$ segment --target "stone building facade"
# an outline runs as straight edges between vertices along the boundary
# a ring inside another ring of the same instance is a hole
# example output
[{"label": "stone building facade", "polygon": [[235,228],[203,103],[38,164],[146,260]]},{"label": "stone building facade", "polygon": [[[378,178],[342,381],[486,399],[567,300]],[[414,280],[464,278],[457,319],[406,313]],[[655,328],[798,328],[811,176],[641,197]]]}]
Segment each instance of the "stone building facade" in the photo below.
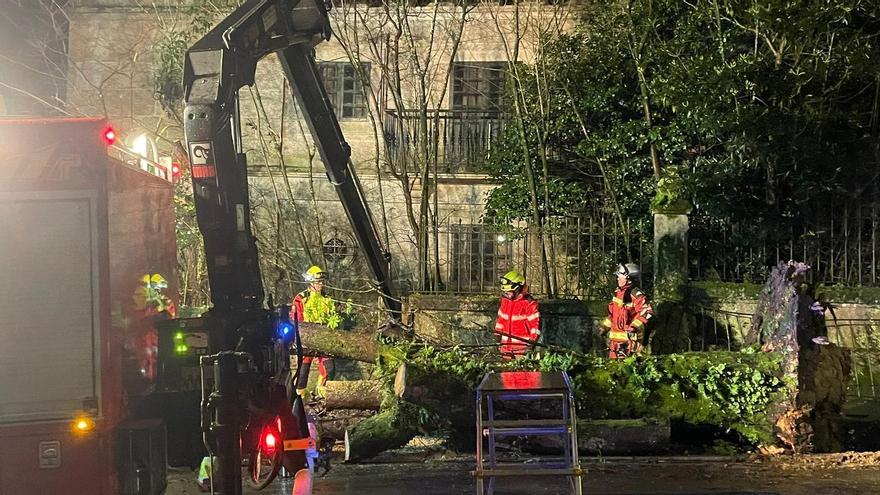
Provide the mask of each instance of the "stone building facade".
[{"label": "stone building facade", "polygon": [[[394,269],[400,285],[415,286],[418,270],[416,231],[425,169],[436,182],[436,200],[432,194],[428,205],[442,233],[432,237],[439,245],[430,254],[443,278],[450,273],[450,259],[468,226],[480,224],[486,195],[494,187],[480,166],[505,125],[502,96],[513,61],[532,61],[542,41],[573,25],[571,5],[534,2],[504,5],[490,2],[462,5],[443,3],[404,6],[395,4],[337,2],[331,11],[334,38],[316,47],[316,57],[373,213],[395,257]],[[144,133],[154,140],[161,155],[169,155],[182,136],[180,117],[164,109],[157,92],[157,73],[168,63],[166,49],[169,40],[182,39],[193,34],[193,5],[204,4],[198,0],[142,2],[138,0],[74,0],[68,8],[69,19],[67,109],[74,114],[108,116],[125,140]],[[256,87],[241,89],[243,137],[249,163],[258,236],[264,235],[264,245],[277,245],[268,238],[281,233],[290,252],[283,259],[297,274],[311,261],[327,262],[360,276],[354,239],[332,186],[328,182],[276,58],[269,56],[258,64]],[[480,277],[490,277],[492,271],[507,271],[508,266],[482,267]],[[473,242],[467,249],[485,251]]]}]

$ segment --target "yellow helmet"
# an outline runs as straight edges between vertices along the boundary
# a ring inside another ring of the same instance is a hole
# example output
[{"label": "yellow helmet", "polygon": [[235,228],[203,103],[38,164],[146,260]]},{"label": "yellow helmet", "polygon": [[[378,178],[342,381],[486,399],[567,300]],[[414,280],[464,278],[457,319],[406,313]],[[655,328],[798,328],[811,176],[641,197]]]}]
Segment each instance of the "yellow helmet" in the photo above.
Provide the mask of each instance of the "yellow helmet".
[{"label": "yellow helmet", "polygon": [[525,283],[524,277],[517,271],[512,270],[500,277],[500,284],[502,292],[512,292],[521,288]]},{"label": "yellow helmet", "polygon": [[149,288],[156,289],[160,290],[168,287],[168,283],[166,279],[160,274],[145,274],[142,278],[143,286]]},{"label": "yellow helmet", "polygon": [[306,282],[312,282],[324,280],[327,278],[327,272],[317,265],[312,265],[306,272],[303,276]]}]

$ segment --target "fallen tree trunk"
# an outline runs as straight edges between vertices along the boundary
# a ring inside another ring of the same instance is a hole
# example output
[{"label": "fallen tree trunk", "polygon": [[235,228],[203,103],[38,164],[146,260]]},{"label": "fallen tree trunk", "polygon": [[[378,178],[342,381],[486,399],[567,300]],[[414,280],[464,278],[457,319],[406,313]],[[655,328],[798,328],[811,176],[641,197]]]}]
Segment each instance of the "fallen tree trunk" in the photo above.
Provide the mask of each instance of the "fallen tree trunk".
[{"label": "fallen tree trunk", "polygon": [[332,438],[338,440],[344,439],[346,431],[354,427],[372,416],[376,415],[376,411],[352,409],[337,409],[339,410],[326,411],[317,418],[316,425],[320,438]]},{"label": "fallen tree trunk", "polygon": [[384,451],[402,447],[418,433],[415,422],[410,420],[399,406],[395,406],[359,423],[345,432],[345,462],[357,461],[373,457]]},{"label": "fallen tree trunk", "polygon": [[357,327],[350,329],[331,329],[321,324],[300,322],[298,326],[305,355],[313,356],[322,356],[347,359],[375,364],[383,346],[378,339],[380,335],[394,341],[403,341],[410,337],[406,329],[394,326],[386,326],[379,329],[369,326]]},{"label": "fallen tree trunk", "polygon": [[[426,429],[449,431],[452,448],[473,448],[476,442],[474,390],[481,370],[505,369],[492,363],[480,366],[472,360],[480,357],[449,351],[428,349],[417,342],[378,340],[373,329],[331,330],[319,325],[303,324],[303,339],[309,352],[369,362],[379,361],[380,369],[397,366],[392,397],[387,394],[378,414],[358,422],[342,420],[328,427],[337,429],[331,436],[337,439],[345,427],[347,460],[362,460],[404,445],[417,433],[420,424]],[[717,366],[731,370],[728,391],[745,379],[776,394],[779,363],[775,355],[731,353],[688,353],[674,356],[649,356],[631,363],[632,371],[615,366],[601,359],[573,356],[568,370],[579,383],[576,391],[578,403],[594,417],[627,418],[634,414],[655,415],[662,418],[671,415],[659,392],[669,386],[681,390],[682,403],[676,405],[679,417],[691,407],[709,408],[713,415],[711,425],[727,431],[734,430],[755,443],[768,435],[772,424],[761,416],[743,417],[736,407],[706,402],[700,390],[701,383],[692,372],[682,373],[682,369],[708,370]],[[537,402],[506,401],[495,404],[495,419],[548,419],[559,416],[558,406]],[[643,431],[616,428],[612,431],[593,434],[582,432],[581,448],[586,451],[628,450],[639,446],[627,445],[627,435],[642,435]],[[632,383],[628,376],[648,372],[656,367],[666,371],[659,381],[650,385]],[[418,405],[440,417],[427,423],[419,423],[419,409]],[[652,447],[661,444],[666,429],[650,430]],[[630,404],[637,397],[645,397],[645,403],[636,413]],[[735,405],[744,401],[732,393],[727,399]]]},{"label": "fallen tree trunk", "polygon": [[415,365],[404,363],[399,367],[395,377],[393,389],[396,396],[403,400],[419,406],[448,419],[452,427],[450,441],[455,448],[473,447],[475,439],[475,405],[473,389],[456,376],[451,374],[440,374],[428,372]]},{"label": "fallen tree trunk", "polygon": [[393,389],[396,396],[406,401],[417,404],[444,415],[455,414],[462,409],[469,409],[469,417],[473,418],[472,410],[474,405],[473,396],[473,390],[455,376],[450,374],[441,374],[428,372],[412,364],[403,363],[399,367],[395,377]]},{"label": "fallen tree trunk", "polygon": [[335,380],[326,382],[324,392],[324,405],[327,410],[346,409],[376,410],[380,409],[382,398],[382,382],[370,380],[361,380],[341,381]]},{"label": "fallen tree trunk", "polygon": [[299,327],[300,336],[305,354],[349,359],[371,363],[375,363],[378,353],[379,344],[376,337],[377,333],[375,329],[358,327],[350,330],[332,329],[320,324],[300,322]]},{"label": "fallen tree trunk", "polygon": [[[405,363],[398,368],[393,387],[396,396],[406,401],[423,407],[450,419],[453,425],[459,428],[466,427],[473,429],[475,425],[475,389],[456,375],[428,372],[413,364]],[[494,406],[496,419],[506,419],[521,418],[542,419],[555,418],[562,413],[560,402],[556,399],[540,401],[495,401]]]},{"label": "fallen tree trunk", "polygon": [[[647,454],[667,452],[670,446],[671,430],[669,420],[635,419],[626,420],[579,420],[577,424],[578,434],[578,449],[581,454],[590,455],[622,455]],[[564,448],[564,438],[560,436],[538,436],[528,438],[522,448],[527,451],[542,454],[560,454]]]}]

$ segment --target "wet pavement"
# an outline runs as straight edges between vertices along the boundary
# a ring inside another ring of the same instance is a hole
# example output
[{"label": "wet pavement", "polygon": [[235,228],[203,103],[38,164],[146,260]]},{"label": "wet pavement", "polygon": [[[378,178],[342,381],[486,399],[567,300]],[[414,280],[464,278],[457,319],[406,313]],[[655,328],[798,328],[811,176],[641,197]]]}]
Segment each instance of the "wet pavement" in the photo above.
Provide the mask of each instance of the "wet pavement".
[{"label": "wet pavement", "polygon": [[[600,462],[595,459],[585,460],[586,474],[583,484],[585,494],[600,495],[803,495],[880,495],[880,466],[836,467],[781,467],[766,463],[715,460],[698,462],[685,459],[653,458],[620,459],[608,458]],[[459,460],[415,463],[336,465],[325,477],[316,479],[314,495],[442,495],[475,493],[475,485],[470,473],[472,462]],[[522,495],[563,494],[569,493],[565,479],[535,478],[502,479],[496,487],[496,494]],[[199,492],[194,482],[195,474],[187,470],[173,470],[169,475],[168,495],[191,495]],[[261,493],[275,495],[292,493],[290,483],[283,480],[277,480]],[[259,493],[252,490],[244,490],[249,495]]]}]

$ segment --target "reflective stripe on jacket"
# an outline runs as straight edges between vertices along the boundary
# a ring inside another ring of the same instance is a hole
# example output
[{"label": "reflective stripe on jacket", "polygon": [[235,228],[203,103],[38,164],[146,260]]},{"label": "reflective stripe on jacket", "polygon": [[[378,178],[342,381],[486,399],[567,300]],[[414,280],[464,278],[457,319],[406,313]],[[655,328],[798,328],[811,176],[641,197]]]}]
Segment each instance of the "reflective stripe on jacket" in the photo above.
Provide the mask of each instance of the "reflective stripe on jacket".
[{"label": "reflective stripe on jacket", "polygon": [[603,326],[610,329],[609,340],[616,341],[623,341],[629,339],[628,331],[641,332],[644,326],[653,315],[653,310],[644,293],[638,288],[629,285],[625,287],[616,289],[614,296],[608,306],[609,317],[602,322]]},{"label": "reflective stripe on jacket", "polygon": [[522,356],[530,346],[540,338],[540,315],[537,301],[527,292],[523,290],[512,299],[502,297],[496,320],[495,331],[501,338],[501,350],[502,354]]}]

